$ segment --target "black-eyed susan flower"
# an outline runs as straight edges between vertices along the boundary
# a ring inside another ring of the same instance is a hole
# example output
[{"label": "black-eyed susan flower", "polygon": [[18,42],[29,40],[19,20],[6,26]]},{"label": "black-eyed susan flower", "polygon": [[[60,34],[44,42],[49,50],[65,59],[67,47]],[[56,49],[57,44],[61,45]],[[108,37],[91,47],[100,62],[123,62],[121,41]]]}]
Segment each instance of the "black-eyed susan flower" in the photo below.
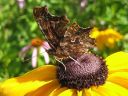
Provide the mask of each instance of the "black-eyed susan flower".
[{"label": "black-eyed susan flower", "polygon": [[97,48],[101,50],[105,48],[105,47],[110,48],[114,48],[115,47],[115,43],[122,39],[123,37],[120,33],[115,30],[111,28],[109,28],[105,30],[100,31],[96,28],[95,27],[92,31],[91,36],[93,38],[95,38],[97,47],[99,47]]},{"label": "black-eyed susan flower", "polygon": [[50,48],[49,44],[45,41],[41,40],[43,39],[38,38],[34,38],[33,40],[32,38],[31,44],[27,45],[28,46],[23,47],[19,55],[20,55],[20,57],[24,59],[24,57],[25,57],[27,52],[31,50],[29,49],[33,49],[32,54],[32,59],[31,57],[32,63],[32,67],[36,67],[37,63],[37,58],[39,53],[40,54],[44,56],[44,59],[47,65],[49,62],[49,56],[47,52],[45,51],[47,50],[51,49]]},{"label": "black-eyed susan flower", "polygon": [[59,65],[45,65],[27,73],[25,75],[7,80],[4,82],[0,84],[0,96],[127,96],[128,94],[128,53],[122,52],[117,52],[107,57],[104,61],[91,53],[85,54],[76,59],[80,62],[80,65],[77,64],[76,65],[74,61],[66,61],[65,63],[66,71],[63,66]]}]

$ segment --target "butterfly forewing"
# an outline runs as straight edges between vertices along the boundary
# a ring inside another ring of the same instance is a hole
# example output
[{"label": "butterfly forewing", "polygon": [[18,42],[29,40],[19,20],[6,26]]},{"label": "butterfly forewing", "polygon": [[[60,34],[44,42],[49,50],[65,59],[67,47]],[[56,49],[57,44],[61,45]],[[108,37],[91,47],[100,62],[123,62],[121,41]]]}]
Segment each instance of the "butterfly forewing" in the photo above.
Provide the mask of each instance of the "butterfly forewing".
[{"label": "butterfly forewing", "polygon": [[66,17],[67,16],[59,16],[61,17],[57,16],[52,16],[48,11],[46,6],[44,7],[38,7],[34,8],[33,13],[36,20],[41,30],[44,34],[50,45],[53,49],[56,49],[59,45],[60,40],[62,39],[64,34],[66,30],[66,26],[69,21]]}]

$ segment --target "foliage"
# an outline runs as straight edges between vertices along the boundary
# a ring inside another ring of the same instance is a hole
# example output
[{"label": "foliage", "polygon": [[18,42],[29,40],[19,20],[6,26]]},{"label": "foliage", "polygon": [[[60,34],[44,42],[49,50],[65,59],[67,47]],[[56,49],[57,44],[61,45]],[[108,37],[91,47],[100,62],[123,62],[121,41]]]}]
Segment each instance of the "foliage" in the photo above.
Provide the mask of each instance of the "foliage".
[{"label": "foliage", "polygon": [[[127,0],[98,0],[100,1],[94,0],[88,0],[86,5],[83,9],[80,5],[81,1],[79,0],[29,0],[25,0],[25,4],[24,8],[20,8],[17,1],[15,0],[1,0],[0,3],[0,55],[0,80],[2,80],[10,77],[17,76],[27,71],[32,69],[30,62],[31,60],[31,51],[28,55],[28,59],[23,62],[18,56],[19,53],[21,49],[22,48],[26,45],[30,43],[32,38],[37,37],[44,38],[43,34],[40,31],[33,17],[33,8],[36,6],[42,6],[47,5],[49,9],[53,14],[60,15],[67,15],[67,17],[71,20],[71,24],[73,22],[78,22],[81,26],[86,27],[91,26],[95,26],[101,29],[112,28],[114,28],[118,30],[125,37],[123,41],[119,42],[118,46],[120,47],[119,50],[123,50],[128,51],[128,42],[127,44],[128,38],[128,33],[126,36],[126,34],[128,30],[128,11],[127,13],[128,8],[128,4]],[[41,63],[45,62],[42,60],[40,60],[40,64]],[[107,51],[106,51],[102,53],[107,53]]]}]

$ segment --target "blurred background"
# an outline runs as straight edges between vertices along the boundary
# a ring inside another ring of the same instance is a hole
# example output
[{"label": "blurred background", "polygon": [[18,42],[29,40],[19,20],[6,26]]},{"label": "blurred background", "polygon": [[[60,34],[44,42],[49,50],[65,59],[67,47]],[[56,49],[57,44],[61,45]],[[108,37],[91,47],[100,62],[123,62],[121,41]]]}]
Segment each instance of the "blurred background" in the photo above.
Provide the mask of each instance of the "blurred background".
[{"label": "blurred background", "polygon": [[[33,39],[37,37],[42,39],[43,41],[44,37],[36,23],[33,16],[33,8],[37,6],[42,6],[47,5],[51,13],[57,15],[65,15],[70,19],[71,23],[74,22],[78,22],[79,26],[86,27],[93,26],[94,28],[92,31],[92,37],[96,39],[96,41],[98,48],[94,49],[95,52],[105,58],[107,56],[115,52],[120,51],[128,51],[128,4],[127,0],[0,0],[0,81],[4,80],[11,77],[18,76],[26,72],[35,68],[32,67],[31,60],[32,50],[29,50],[29,51],[23,60],[22,59],[19,55],[19,54],[24,47],[30,44]],[[45,64],[45,61],[43,57],[39,54],[37,67],[41,66]],[[50,59],[50,63],[54,63],[54,59]]]}]

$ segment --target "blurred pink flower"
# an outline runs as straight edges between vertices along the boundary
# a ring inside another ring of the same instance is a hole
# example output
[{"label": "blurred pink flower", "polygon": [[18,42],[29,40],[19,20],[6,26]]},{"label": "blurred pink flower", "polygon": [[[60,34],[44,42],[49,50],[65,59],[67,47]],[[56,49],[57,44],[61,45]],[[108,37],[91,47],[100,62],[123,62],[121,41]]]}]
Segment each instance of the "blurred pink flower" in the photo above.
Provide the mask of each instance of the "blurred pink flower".
[{"label": "blurred pink flower", "polygon": [[88,2],[88,0],[81,0],[80,3],[80,5],[81,9],[85,8]]},{"label": "blurred pink flower", "polygon": [[23,60],[24,58],[25,57],[27,52],[31,49],[33,50],[32,53],[32,67],[36,67],[37,66],[37,62],[38,54],[40,54],[44,56],[45,63],[48,64],[50,60],[49,61],[49,56],[47,52],[45,51],[47,50],[51,49],[50,48],[49,44],[45,41],[44,41],[39,38],[34,38],[33,40],[32,38],[31,44],[28,45],[22,48],[20,54],[19,55]]},{"label": "blurred pink flower", "polygon": [[23,9],[25,5],[25,0],[17,0],[18,5],[20,9]]}]

